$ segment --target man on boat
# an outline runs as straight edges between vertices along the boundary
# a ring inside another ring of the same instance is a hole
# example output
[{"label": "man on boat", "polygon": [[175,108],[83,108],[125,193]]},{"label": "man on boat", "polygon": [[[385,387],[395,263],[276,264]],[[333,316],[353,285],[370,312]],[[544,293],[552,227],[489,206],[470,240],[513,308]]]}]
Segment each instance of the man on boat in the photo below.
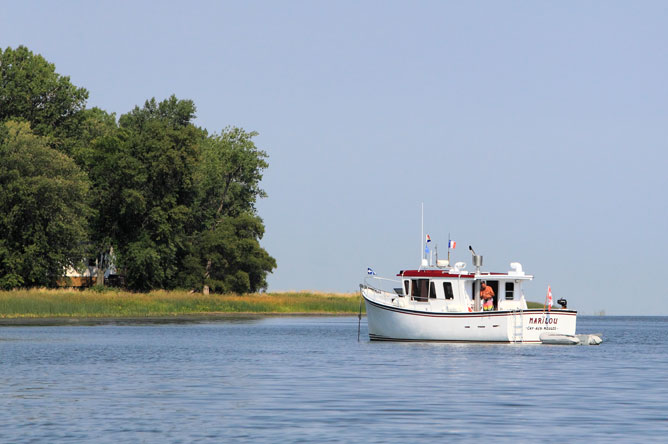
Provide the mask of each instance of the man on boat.
[{"label": "man on boat", "polygon": [[481,288],[480,295],[483,300],[483,311],[491,311],[494,309],[493,298],[495,294],[494,293],[493,289],[484,282],[481,282]]}]

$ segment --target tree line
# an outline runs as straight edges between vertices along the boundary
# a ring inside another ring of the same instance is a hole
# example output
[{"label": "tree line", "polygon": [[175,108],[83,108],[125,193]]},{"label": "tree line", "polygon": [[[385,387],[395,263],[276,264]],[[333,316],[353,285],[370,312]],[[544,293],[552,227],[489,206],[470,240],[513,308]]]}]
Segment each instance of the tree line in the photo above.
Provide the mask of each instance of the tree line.
[{"label": "tree line", "polygon": [[266,194],[260,187],[263,170],[268,167],[266,152],[257,148],[253,140],[257,133],[233,127],[211,134],[193,123],[196,111],[193,101],[171,97],[159,102],[153,98],[120,117],[98,108],[86,108],[88,90],[71,84],[70,78],[56,73],[54,65],[24,46],[0,50],[0,288],[55,286],[67,267],[82,268],[95,261],[100,276],[112,265],[122,272],[126,286],[133,290],[187,288],[220,292],[253,292],[266,288],[266,275],[276,267],[276,261],[259,245],[265,229],[254,204]]}]

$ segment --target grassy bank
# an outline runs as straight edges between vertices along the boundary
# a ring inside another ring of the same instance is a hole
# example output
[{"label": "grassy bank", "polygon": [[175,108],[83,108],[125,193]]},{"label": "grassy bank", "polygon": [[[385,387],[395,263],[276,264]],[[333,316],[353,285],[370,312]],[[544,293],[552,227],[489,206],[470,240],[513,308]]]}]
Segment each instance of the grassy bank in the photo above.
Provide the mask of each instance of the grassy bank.
[{"label": "grassy bank", "polygon": [[157,291],[149,293],[135,293],[120,291],[110,291],[98,292],[90,290],[40,290],[17,290],[0,292],[0,318],[8,319],[17,318],[51,318],[68,317],[72,318],[161,317],[207,314],[236,313],[279,314],[300,313],[323,314],[356,314],[359,309],[359,293],[342,294],[336,293],[300,292],[270,293],[242,295],[205,295],[180,291]]},{"label": "grassy bank", "polygon": [[[157,291],[149,293],[135,293],[111,290],[101,292],[90,290],[57,290],[35,289],[28,290],[0,291],[0,321],[39,319],[110,318],[158,318],[218,316],[240,314],[357,314],[359,309],[359,293],[288,292],[239,295],[205,295],[183,291]],[[529,308],[543,308],[543,304],[528,301]]]}]

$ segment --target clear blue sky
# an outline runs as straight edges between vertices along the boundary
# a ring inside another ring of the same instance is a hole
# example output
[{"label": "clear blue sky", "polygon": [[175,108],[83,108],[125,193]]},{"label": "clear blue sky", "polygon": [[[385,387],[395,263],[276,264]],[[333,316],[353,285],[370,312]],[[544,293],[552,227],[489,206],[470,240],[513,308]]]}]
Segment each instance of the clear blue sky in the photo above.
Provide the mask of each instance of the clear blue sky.
[{"label": "clear blue sky", "polygon": [[279,262],[269,281],[270,290],[310,289],[355,292],[369,265],[385,276],[418,265],[420,246],[420,202],[425,203],[425,229],[444,252],[449,231],[458,244],[453,258],[470,263],[469,244],[485,257],[486,269],[505,271],[512,260],[537,277],[526,289],[528,299],[542,301],[547,287],[587,315],[603,309],[609,314],[668,314],[666,274],[668,269],[668,178],[668,1],[511,2],[269,1],[204,2],[108,1],[1,1],[0,46],[26,45],[56,65],[56,70],[90,91],[88,104],[122,115],[152,96],[162,100],[172,94],[194,100],[198,108],[197,124],[215,132],[230,124],[261,133],[255,142],[271,156],[262,185],[270,196],[257,206],[268,228],[262,244]]}]

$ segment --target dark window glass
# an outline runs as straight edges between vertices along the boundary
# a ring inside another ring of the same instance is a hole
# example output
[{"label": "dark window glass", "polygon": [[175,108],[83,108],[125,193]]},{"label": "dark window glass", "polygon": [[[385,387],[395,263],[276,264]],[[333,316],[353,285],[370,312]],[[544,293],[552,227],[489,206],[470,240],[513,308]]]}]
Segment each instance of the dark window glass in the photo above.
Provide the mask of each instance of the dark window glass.
[{"label": "dark window glass", "polygon": [[412,279],[411,291],[412,290],[411,294],[414,300],[423,301],[428,301],[428,296],[429,286],[428,288],[429,280],[427,279]]},{"label": "dark window glass", "polygon": [[513,300],[514,298],[514,283],[512,282],[506,282],[505,285],[505,299],[508,300]]},{"label": "dark window glass", "polygon": [[431,282],[430,283],[429,296],[430,300],[432,298],[436,298],[436,294],[435,285],[433,281]]},{"label": "dark window glass", "polygon": [[404,283],[404,287],[405,291],[404,293],[407,297],[409,294],[410,286],[410,282],[409,280],[405,280]]},{"label": "dark window glass", "polygon": [[453,291],[451,282],[444,282],[443,284],[445,299],[454,299]]}]

